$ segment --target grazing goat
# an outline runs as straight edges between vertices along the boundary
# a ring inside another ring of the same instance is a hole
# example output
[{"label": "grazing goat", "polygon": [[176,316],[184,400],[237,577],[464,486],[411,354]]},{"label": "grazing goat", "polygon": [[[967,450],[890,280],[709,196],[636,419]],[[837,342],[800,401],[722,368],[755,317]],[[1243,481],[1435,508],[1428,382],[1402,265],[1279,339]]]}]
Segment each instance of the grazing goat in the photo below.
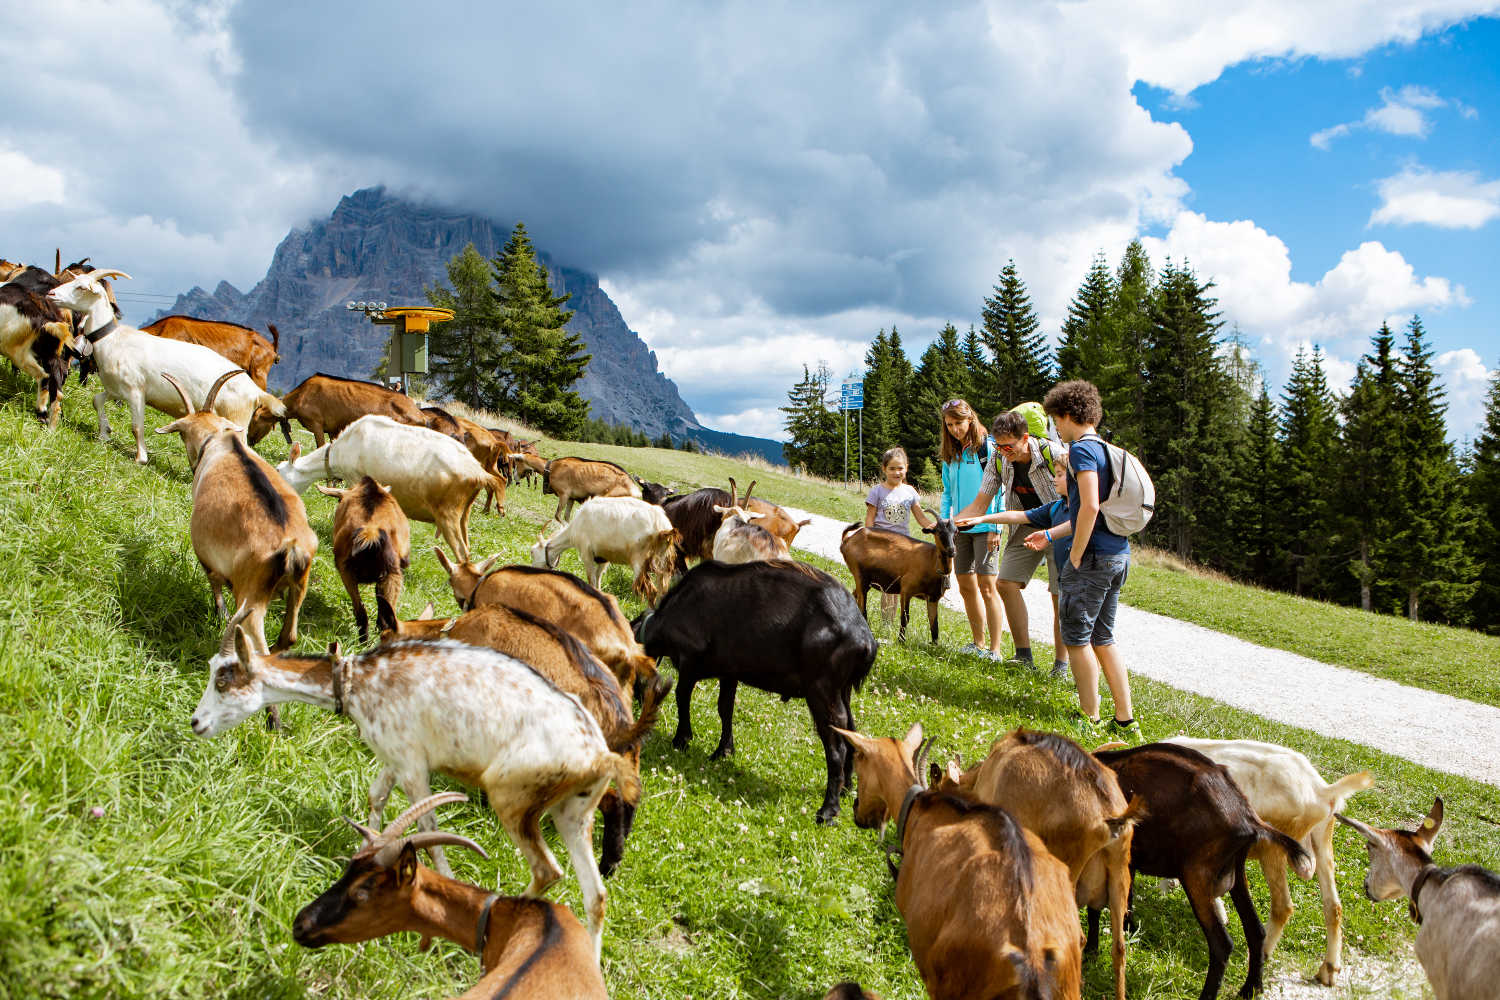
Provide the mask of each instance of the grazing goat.
[{"label": "grazing goat", "polygon": [[781,561],[728,565],[707,561],[691,569],[654,609],[637,618],[636,633],[648,657],[672,657],[678,673],[678,726],[672,745],[682,751],[691,739],[690,697],[699,679],[718,678],[721,734],[713,759],[733,753],[733,707],[739,682],[789,698],[804,698],[825,753],[828,781],[816,821],[829,824],[838,814],[840,794],[852,778],[846,742],[835,734],[834,727],[854,728],[850,695],[862,684],[874,661],[878,645],[847,590],[829,575],[797,562]]},{"label": "grazing goat", "polygon": [[[85,338],[89,345],[79,348],[90,355],[104,389],[93,400],[98,416],[100,441],[109,440],[110,428],[104,407],[107,397],[123,402],[129,407],[136,444],[136,462],[145,463],[148,459],[144,443],[144,413],[146,404],[175,418],[185,413],[179,402],[202,394],[206,399],[208,386],[227,374],[244,376],[230,379],[215,396],[211,410],[243,429],[258,416],[277,421],[285,414],[281,401],[258,386],[234,364],[206,347],[154,337],[117,321],[101,280],[110,276],[129,277],[116,270],[96,270],[76,277],[52,289],[47,296],[55,303],[85,315]],[[172,374],[177,384],[168,384],[163,375]]]},{"label": "grazing goat", "polygon": [[634,477],[642,492],[642,499],[649,503],[659,506],[672,496],[671,488],[661,484],[646,481],[638,477]]},{"label": "grazing goat", "polygon": [[[483,468],[496,478],[498,483],[507,484],[510,477],[505,461],[505,455],[508,449],[508,441],[502,441],[495,433],[472,421],[462,417],[454,417],[462,434],[460,438]],[[487,485],[484,513],[488,514],[496,496],[496,485]],[[499,497],[502,508],[505,500],[503,487]]]},{"label": "grazing goat", "polygon": [[[1286,853],[1299,877],[1308,878],[1313,874],[1312,858],[1296,841],[1261,821],[1226,769],[1195,750],[1169,743],[1155,743],[1127,749],[1095,752],[1096,758],[1115,772],[1122,792],[1129,798],[1144,797],[1147,815],[1136,823],[1131,849],[1131,871],[1180,881],[1207,941],[1210,962],[1199,1000],[1213,1000],[1218,993],[1233,944],[1213,902],[1229,891],[1247,939],[1249,973],[1239,995],[1248,997],[1262,989],[1264,929],[1251,900],[1245,873],[1245,858],[1258,842],[1273,842]],[[1088,912],[1090,945],[1097,941],[1099,909],[1091,902]]]},{"label": "grazing goat", "polygon": [[427,428],[402,424],[383,416],[365,416],[354,422],[336,439],[302,456],[300,443],[293,444],[288,459],[275,467],[291,487],[300,494],[317,480],[336,477],[354,482],[367,475],[385,485],[409,519],[433,523],[439,536],[464,560],[468,558],[468,524],[471,507],[479,491],[495,479],[478,464],[462,443]]},{"label": "grazing goat", "polygon": [[435,406],[420,407],[425,419],[425,426],[462,442],[465,441],[464,431],[455,417],[445,410]]},{"label": "grazing goat", "polygon": [[[348,426],[366,415],[382,415],[401,423],[424,428],[428,420],[419,407],[404,394],[373,383],[316,373],[305,380],[282,398],[285,418],[297,420],[313,434],[316,446],[323,446],[326,437],[336,437]],[[262,418],[252,422],[248,429],[248,442],[254,446],[274,427],[280,426],[289,444],[291,440],[288,421]]]},{"label": "grazing goat", "polygon": [[504,460],[508,471],[508,477],[512,483],[523,481],[529,484],[538,478],[545,469],[546,463],[540,456],[535,440],[527,441],[511,438],[506,432],[496,428],[488,429],[501,440],[509,440]]},{"label": "grazing goat", "polygon": [[391,492],[366,475],[351,489],[337,489],[317,484],[318,491],[339,499],[333,521],[333,542],[336,567],[350,597],[361,644],[369,639],[368,615],[358,590],[362,584],[374,584],[377,612],[377,629],[393,628],[397,622],[396,609],[403,586],[404,572],[410,561],[409,521]]},{"label": "grazing goat", "polygon": [[[520,609],[497,604],[472,609],[455,619],[433,619],[402,622],[381,634],[383,643],[402,638],[447,639],[493,649],[519,659],[538,671],[559,689],[578,698],[598,722],[611,749],[624,755],[638,770],[641,743],[658,718],[661,704],[673,685],[669,678],[660,677],[645,691],[640,719],[633,718],[629,697],[611,671],[574,636],[555,625]],[[618,866],[639,802],[623,800],[611,789],[601,800],[599,808],[604,817],[601,874],[608,878]]]},{"label": "grazing goat", "polygon": [[279,353],[279,332],[274,324],[267,324],[273,339],[269,341],[255,330],[234,323],[206,320],[173,314],[142,328],[142,332],[165,338],[207,347],[244,370],[262,390],[266,390],[270,368],[281,359]]},{"label": "grazing goat", "polygon": [[983,802],[1002,807],[1045,844],[1049,852],[1065,864],[1081,904],[1107,902],[1111,910],[1112,956],[1116,1000],[1124,1000],[1126,955],[1124,919],[1131,885],[1130,857],[1133,828],[1145,812],[1144,800],[1138,796],[1127,802],[1114,773],[1071,740],[1057,734],[1019,729],[994,742],[986,759],[969,772],[957,778],[959,788]]},{"label": "grazing goat", "polygon": [[[573,504],[594,497],[626,497],[642,498],[640,486],[623,468],[611,462],[568,456],[545,462],[540,469],[543,479],[543,492],[556,494],[559,499],[553,518],[564,522],[570,517]],[[535,468],[537,464],[523,453],[511,453],[508,458],[522,461]]]},{"label": "grazing goat", "polygon": [[460,610],[499,604],[523,610],[552,623],[575,636],[610,668],[624,689],[631,690],[657,678],[656,660],[643,651],[613,596],[591,586],[571,574],[528,566],[498,566],[498,554],[478,565],[452,562],[439,547],[434,550],[448,577]]},{"label": "grazing goat", "polygon": [[722,517],[721,525],[715,536],[712,556],[714,560],[730,564],[791,558],[784,542],[753,522],[764,515],[747,511],[736,505],[715,508]]},{"label": "grazing goat", "polygon": [[1047,851],[1042,841],[1005,810],[961,794],[925,788],[921,774],[926,749],[919,723],[903,739],[873,738],[842,729],[837,732],[851,744],[858,779],[854,821],[860,828],[880,830],[894,820],[901,861],[896,876],[896,904],[905,922],[913,958],[931,1000],[971,1000],[979,997],[1012,1000],[1078,1000],[1081,988],[1081,955],[1073,885],[1066,865]]},{"label": "grazing goat", "polygon": [[364,844],[347,865],[341,878],[295,916],[292,936],[302,946],[316,949],[332,943],[355,943],[406,931],[418,932],[424,942],[439,936],[477,953],[486,974],[465,996],[497,997],[507,994],[539,1000],[608,999],[586,930],[567,907],[544,900],[502,896],[444,876],[419,863],[417,851],[430,845],[460,845],[488,857],[474,841],[451,833],[433,832],[402,838],[405,828],[439,805],[467,799],[459,792],[429,796],[406,810],[382,832],[349,821],[364,836]]},{"label": "grazing goat", "polygon": [[[1342,909],[1337,892],[1333,846],[1334,814],[1342,809],[1348,796],[1373,784],[1369,770],[1349,775],[1329,785],[1303,754],[1283,746],[1248,740],[1227,741],[1174,737],[1167,741],[1195,749],[1226,768],[1259,817],[1269,825],[1301,843],[1312,854],[1320,890],[1326,933],[1325,959],[1315,975],[1318,982],[1330,987],[1341,966]],[[1271,894],[1271,915],[1263,948],[1265,958],[1269,960],[1293,911],[1289,889],[1285,854],[1273,845],[1262,842],[1252,847],[1248,856],[1259,861]]]},{"label": "grazing goat", "polygon": [[531,551],[533,566],[555,569],[560,555],[569,549],[576,549],[590,586],[598,589],[604,568],[610,563],[632,567],[634,592],[653,607],[664,589],[671,571],[672,556],[677,535],[661,508],[633,497],[594,497],[582,504],[577,514],[550,538],[541,535]]},{"label": "grazing goat", "polygon": [[882,591],[899,593],[901,606],[899,638],[905,640],[911,598],[920,597],[926,601],[931,642],[937,643],[939,634],[938,613],[941,598],[948,588],[954,561],[955,529],[951,520],[939,518],[934,527],[920,530],[933,535],[934,542],[924,542],[894,531],[851,523],[842,532],[840,551],[854,579],[853,589],[861,613],[868,617],[867,594],[872,586]]},{"label": "grazing goat", "polygon": [[[384,768],[370,787],[370,825],[376,827],[392,787],[398,782],[412,803],[428,797],[430,770],[483,788],[493,811],[529,863],[532,879],[523,895],[535,898],[562,875],[539,827],[543,815],[550,813],[578,876],[597,962],[607,894],[592,852],[592,814],[609,781],[616,781],[626,799],[639,797],[640,783],[629,761],[609,749],[596,720],[574,697],[560,692],[530,666],[496,651],[450,642],[399,641],[359,656],[340,658],[336,643],[327,657],[257,655],[242,629],[235,629],[234,653],[217,655],[210,663],[210,680],[191,720],[194,733],[209,738],[237,724],[264,704],[301,700],[349,716]],[[439,873],[452,876],[440,847],[432,855]],[[434,826],[430,816],[423,818],[424,829]]]},{"label": "grazing goat", "polygon": [[[676,574],[686,573],[688,558],[704,560],[713,558],[714,539],[724,520],[715,508],[733,506],[731,492],[712,487],[706,487],[687,494],[669,497],[662,502],[663,509],[683,539],[678,545]],[[757,526],[776,536],[789,548],[799,529],[811,523],[810,519],[795,522],[784,509],[758,497],[748,498],[756,483],[752,482],[743,506],[747,511],[759,515]],[[732,477],[729,481],[733,491],[737,489]]]},{"label": "grazing goat", "polygon": [[[34,268],[22,268],[23,277],[0,286],[0,352],[21,372],[38,380],[36,412],[39,419],[50,426],[56,426],[60,415],[58,396],[71,362],[69,351],[73,340],[72,322],[68,314],[45,296],[59,282],[48,273]],[[27,281],[34,271],[37,281]]]},{"label": "grazing goat", "polygon": [[1414,948],[1437,1000],[1489,1000],[1495,996],[1500,979],[1500,876],[1473,863],[1445,869],[1434,865],[1431,850],[1444,818],[1442,797],[1436,798],[1432,809],[1416,831],[1375,828],[1338,813],[1336,818],[1358,832],[1365,841],[1371,867],[1363,883],[1366,896],[1376,902],[1406,897],[1410,916],[1419,925]]}]

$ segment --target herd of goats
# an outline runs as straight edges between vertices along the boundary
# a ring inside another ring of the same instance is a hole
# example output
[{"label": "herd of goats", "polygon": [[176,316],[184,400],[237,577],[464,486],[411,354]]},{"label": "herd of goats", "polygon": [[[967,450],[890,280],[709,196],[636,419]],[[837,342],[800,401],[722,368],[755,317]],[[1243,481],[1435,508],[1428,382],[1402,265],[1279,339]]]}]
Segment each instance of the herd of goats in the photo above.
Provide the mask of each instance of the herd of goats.
[{"label": "herd of goats", "polygon": [[[818,823],[832,822],[857,774],[854,822],[863,828],[895,827],[895,898],[917,967],[931,998],[1079,998],[1082,954],[1098,947],[1100,911],[1110,909],[1115,1000],[1125,998],[1126,935],[1135,873],[1178,880],[1207,941],[1209,964],[1201,998],[1217,996],[1232,947],[1220,897],[1230,895],[1246,937],[1249,974],[1239,995],[1251,996],[1292,912],[1286,870],[1319,881],[1328,944],[1316,980],[1330,986],[1341,966],[1341,909],[1334,882],[1334,820],[1352,827],[1368,845],[1370,899],[1406,898],[1419,928],[1415,949],[1439,1000],[1491,1000],[1500,994],[1500,878],[1477,866],[1435,867],[1430,850],[1444,818],[1441,798],[1415,831],[1374,828],[1339,814],[1347,797],[1373,783],[1368,771],[1327,783],[1297,750],[1259,742],[1186,739],[1089,751],[1059,734],[1019,729],[998,739],[977,767],[931,764],[920,724],[898,739],[859,734],[850,703],[878,654],[864,608],[868,587],[901,593],[903,634],[912,597],[926,598],[934,642],[937,604],[952,568],[953,523],[940,520],[929,542],[851,525],[841,546],[857,592],[788,554],[801,523],[784,508],[729,486],[675,495],[610,463],[567,456],[545,461],[531,445],[374,384],[317,374],[280,399],[265,388],[277,343],[241,326],[171,316],[141,331],[121,321],[108,280],[127,275],[80,264],[49,270],[0,262],[0,351],[38,382],[38,417],[56,425],[61,385],[76,361],[81,379],[97,373],[100,439],[108,438],[107,399],[127,403],[142,463],[146,405],[175,418],[156,432],[180,436],[192,471],[191,540],[226,626],[191,728],[211,738],[263,709],[273,727],[279,702],[303,701],[351,718],[383,768],[370,787],[365,841],[339,880],[295,917],[294,938],[310,948],[409,930],[450,939],[480,955],[485,977],[464,996],[605,997],[599,962],[608,877],[620,863],[641,795],[640,749],[674,683],[656,669],[664,658],[676,666],[677,749],[692,738],[688,703],[697,680],[717,679],[721,734],[714,758],[732,753],[734,696],[740,683],[806,702],[828,766]],[[318,543],[300,495],[312,485],[338,499],[331,532],[336,567],[349,594],[362,647],[370,637],[360,586],[374,585],[379,645],[356,655],[291,653]],[[529,865],[532,880],[518,898],[455,881],[442,847],[483,848],[437,827],[434,809],[465,796],[429,790],[433,770],[478,788]],[[558,501],[555,533],[537,539],[530,566],[471,560],[467,519],[482,489],[503,514],[507,485],[536,474]],[[396,610],[410,553],[410,518],[431,523],[453,557],[438,547],[460,614],[400,621]],[[562,874],[539,825],[550,814],[580,884],[586,920],[540,897]],[[253,449],[262,436],[295,420],[312,432],[317,447],[273,466]],[[598,582],[607,563],[628,566],[647,610],[632,623]],[[1270,925],[1261,924],[1246,883],[1246,858],[1259,860],[1271,893]],[[286,610],[275,647],[263,635],[267,604],[284,593]],[[384,803],[398,783],[412,806],[383,827]],[[588,582],[554,568],[568,548],[577,550]],[[593,857],[594,812],[602,814],[602,857]],[[843,982],[828,997],[870,996]]]}]

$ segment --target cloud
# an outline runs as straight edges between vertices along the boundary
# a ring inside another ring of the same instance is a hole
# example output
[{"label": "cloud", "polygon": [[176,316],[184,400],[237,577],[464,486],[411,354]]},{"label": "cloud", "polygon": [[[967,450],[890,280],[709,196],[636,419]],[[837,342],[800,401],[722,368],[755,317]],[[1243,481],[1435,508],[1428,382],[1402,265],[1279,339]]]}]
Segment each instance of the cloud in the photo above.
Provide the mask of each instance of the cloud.
[{"label": "cloud", "polygon": [[1359,121],[1338,124],[1314,133],[1308,138],[1311,145],[1323,150],[1330,150],[1333,140],[1347,136],[1356,130],[1370,130],[1398,136],[1424,138],[1430,133],[1432,124],[1425,112],[1452,105],[1465,118],[1477,117],[1477,112],[1460,102],[1443,98],[1430,89],[1415,85],[1407,85],[1397,90],[1387,87],[1380,90],[1382,105],[1368,110]]},{"label": "cloud", "polygon": [[1434,360],[1434,368],[1440,374],[1447,393],[1448,406],[1447,425],[1463,435],[1472,435],[1473,431],[1484,424],[1487,399],[1491,382],[1500,372],[1487,369],[1482,358],[1472,348],[1463,348],[1438,354]]},{"label": "cloud", "polygon": [[1451,229],[1479,229],[1500,215],[1500,181],[1482,181],[1477,173],[1470,171],[1432,172],[1420,167],[1408,167],[1400,173],[1379,181],[1377,186],[1382,202],[1372,215],[1368,224],[1372,226],[1381,224],[1402,225],[1422,224]]},{"label": "cloud", "polygon": [[35,162],[23,154],[10,150],[0,149],[0,176],[5,178],[6,200],[13,209],[39,204],[56,204],[63,201],[65,186],[62,171]]}]

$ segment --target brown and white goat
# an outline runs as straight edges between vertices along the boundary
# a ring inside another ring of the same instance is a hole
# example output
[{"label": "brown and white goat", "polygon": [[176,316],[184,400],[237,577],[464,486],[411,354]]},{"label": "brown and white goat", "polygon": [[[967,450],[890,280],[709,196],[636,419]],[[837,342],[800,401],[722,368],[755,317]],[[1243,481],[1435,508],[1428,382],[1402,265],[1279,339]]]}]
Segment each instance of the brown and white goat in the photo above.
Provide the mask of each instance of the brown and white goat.
[{"label": "brown and white goat", "polygon": [[1500,979],[1500,875],[1473,863],[1445,869],[1434,865],[1431,849],[1443,822],[1444,808],[1439,796],[1417,831],[1375,828],[1337,813],[1337,819],[1354,829],[1365,841],[1371,867],[1363,883],[1366,896],[1376,902],[1406,897],[1410,916],[1419,925],[1414,948],[1437,1000],[1489,1000],[1495,996]]},{"label": "brown and white goat", "polygon": [[583,503],[575,517],[561,526],[550,538],[541,535],[531,551],[533,566],[555,569],[561,553],[575,548],[590,586],[598,589],[605,566],[612,563],[631,567],[634,592],[653,607],[665,589],[671,570],[677,533],[661,508],[634,497],[594,497]]},{"label": "brown and white goat", "polygon": [[243,369],[262,390],[266,390],[270,368],[279,361],[279,332],[274,324],[267,324],[273,339],[269,341],[255,330],[233,323],[200,319],[172,314],[141,328],[142,332],[165,338],[207,347]]},{"label": "brown and white goat", "polygon": [[743,498],[737,498],[735,485],[732,478],[729,502],[726,506],[715,505],[712,510],[721,517],[720,525],[713,537],[711,557],[719,562],[742,563],[790,558],[786,543],[756,523],[765,515],[747,509],[755,484],[751,483]]},{"label": "brown and white goat", "polygon": [[[69,362],[66,352],[72,342],[72,322],[64,311],[46,298],[45,291],[35,292],[19,283],[0,284],[0,352],[21,372],[38,380],[37,417],[50,426],[56,426],[60,415],[56,390],[61,384],[54,371],[60,363],[64,378]],[[49,377],[57,386],[49,394]]]},{"label": "brown and white goat", "polygon": [[[451,642],[399,641],[358,656],[341,658],[336,643],[326,657],[257,654],[243,630],[235,629],[234,651],[211,660],[209,683],[192,718],[193,732],[206,738],[221,733],[266,704],[300,700],[349,716],[384,768],[370,787],[370,826],[377,826],[392,787],[398,782],[412,803],[430,795],[429,774],[434,770],[485,790],[492,810],[529,863],[532,880],[523,894],[535,898],[562,875],[540,829],[541,817],[551,813],[579,880],[597,961],[608,896],[592,852],[591,828],[594,810],[608,783],[616,781],[625,797],[639,796],[639,780],[629,761],[609,749],[598,723],[576,698],[561,692],[527,664],[493,650]],[[439,847],[432,852],[437,870],[452,876]],[[434,825],[429,815],[421,821],[429,830]]]},{"label": "brown and white goat", "polygon": [[853,747],[857,789],[854,818],[858,827],[879,830],[893,820],[902,859],[896,877],[896,903],[905,921],[913,957],[931,1000],[969,1000],[977,997],[1078,999],[1081,987],[1081,954],[1073,885],[1066,865],[1048,852],[1042,841],[1004,810],[959,793],[927,789],[921,777],[924,750],[921,725],[914,725],[904,739],[872,738],[839,729]]},{"label": "brown and white goat", "polygon": [[[554,493],[559,497],[554,519],[565,522],[571,515],[573,505],[593,497],[641,497],[640,485],[621,467],[612,462],[569,456],[546,461],[540,469],[543,477],[543,493]],[[522,453],[514,453],[508,456],[513,460],[520,460],[535,468],[537,463]]]},{"label": "brown and white goat", "polygon": [[[1370,771],[1360,771],[1328,784],[1304,755],[1287,747],[1250,740],[1215,740],[1174,737],[1167,741],[1195,749],[1225,767],[1262,821],[1301,843],[1313,855],[1326,931],[1325,958],[1315,975],[1318,982],[1330,987],[1341,966],[1342,908],[1337,892],[1333,845],[1334,817],[1351,794],[1371,786],[1373,779]],[[1294,910],[1289,892],[1286,854],[1273,844],[1261,842],[1252,847],[1248,857],[1259,861],[1270,891],[1271,912],[1263,952],[1268,961]]]},{"label": "brown and white goat", "polygon": [[909,616],[909,605],[914,596],[925,599],[932,643],[939,641],[938,609],[951,577],[954,555],[954,527],[951,520],[939,518],[933,528],[922,528],[923,533],[933,534],[933,542],[924,542],[894,531],[851,523],[842,532],[840,551],[854,579],[853,591],[861,611],[868,619],[867,594],[872,586],[884,592],[899,594],[901,607],[899,637],[904,640]]},{"label": "brown and white goat", "polygon": [[499,895],[442,875],[419,863],[418,850],[434,844],[462,846],[488,857],[473,840],[441,831],[402,838],[401,833],[419,818],[441,804],[466,800],[460,792],[433,795],[413,805],[381,832],[350,821],[364,836],[364,844],[349,862],[339,880],[296,914],[292,936],[303,947],[318,948],[334,943],[355,943],[406,931],[419,933],[423,942],[440,936],[478,954],[485,975],[464,997],[495,997],[505,994],[545,1000],[606,1000],[607,995],[587,931],[569,909],[551,901]]},{"label": "brown and white goat", "polygon": [[648,684],[657,677],[656,661],[644,653],[613,595],[604,592],[567,573],[529,566],[500,566],[498,554],[477,565],[460,561],[455,565],[441,548],[434,548],[461,610],[498,604],[524,610],[571,633],[606,664],[626,690],[633,690],[640,684]]},{"label": "brown and white goat", "polygon": [[248,427],[248,442],[254,446],[271,430],[280,425],[289,444],[292,440],[287,420],[296,419],[313,434],[316,446],[323,446],[326,437],[336,437],[347,427],[362,417],[373,414],[384,416],[407,425],[425,427],[428,420],[416,403],[403,394],[374,383],[317,373],[306,379],[282,398],[285,420],[259,415]]},{"label": "brown and white goat", "polygon": [[[1240,992],[1246,998],[1262,988],[1264,928],[1251,900],[1245,873],[1245,858],[1253,846],[1269,841],[1285,852],[1299,878],[1312,877],[1313,860],[1298,842],[1262,821],[1225,769],[1194,749],[1170,743],[1154,743],[1122,750],[1096,751],[1095,758],[1115,772],[1122,792],[1131,799],[1138,795],[1145,799],[1147,814],[1136,823],[1131,848],[1131,871],[1180,881],[1209,947],[1209,964],[1200,1000],[1216,998],[1233,945],[1213,903],[1229,891],[1244,931],[1248,950],[1248,976]],[[1088,941],[1097,942],[1099,908],[1090,903]]]},{"label": "brown and white goat", "polygon": [[1124,1000],[1126,955],[1124,920],[1131,886],[1130,858],[1133,827],[1145,812],[1144,800],[1138,796],[1128,803],[1113,772],[1072,741],[1058,734],[1018,729],[995,741],[983,763],[957,779],[959,787],[984,802],[1002,807],[1044,843],[1049,851],[1067,866],[1080,905],[1107,902],[1111,911],[1112,955],[1116,1000]]},{"label": "brown and white goat", "polygon": [[[381,634],[382,642],[413,638],[444,639],[495,649],[530,665],[561,690],[578,698],[598,722],[610,748],[626,757],[638,770],[641,745],[658,718],[662,701],[672,688],[672,679],[661,675],[645,689],[639,721],[633,715],[629,690],[623,690],[614,674],[572,634],[523,610],[500,605],[477,607],[454,619],[429,619],[401,622]],[[601,874],[608,878],[618,866],[638,805],[638,799],[624,800],[611,788],[598,806],[604,818]]]},{"label": "brown and white goat", "polygon": [[336,568],[350,597],[361,644],[369,639],[368,615],[360,595],[360,585],[373,583],[375,591],[378,629],[394,628],[397,622],[396,611],[403,585],[404,571],[410,560],[410,528],[408,519],[391,493],[369,476],[365,476],[351,489],[339,489],[316,484],[321,493],[340,499],[333,518],[333,543]]}]

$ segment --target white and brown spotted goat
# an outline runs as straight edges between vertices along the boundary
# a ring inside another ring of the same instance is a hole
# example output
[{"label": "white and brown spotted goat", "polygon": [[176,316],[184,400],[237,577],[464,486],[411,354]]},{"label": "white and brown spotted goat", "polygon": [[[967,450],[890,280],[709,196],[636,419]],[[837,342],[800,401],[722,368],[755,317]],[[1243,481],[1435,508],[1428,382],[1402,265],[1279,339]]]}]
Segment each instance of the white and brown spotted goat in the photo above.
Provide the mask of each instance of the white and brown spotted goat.
[{"label": "white and brown spotted goat", "polygon": [[[257,655],[242,629],[235,632],[234,653],[217,655],[210,663],[210,680],[191,720],[194,733],[209,738],[239,723],[263,705],[296,700],[328,708],[355,721],[361,736],[384,766],[370,788],[370,826],[378,826],[389,792],[398,782],[412,803],[430,795],[429,774],[434,770],[483,789],[495,814],[528,861],[532,878],[523,895],[535,898],[562,875],[539,827],[543,816],[550,813],[578,876],[596,960],[599,954],[607,893],[592,851],[592,819],[597,803],[612,779],[627,799],[638,797],[641,783],[630,761],[610,750],[597,721],[575,698],[559,691],[528,665],[498,652],[453,642],[398,641],[357,657],[341,658],[336,643],[328,656]],[[432,849],[437,871],[452,876],[440,846]],[[422,818],[423,829],[435,829],[431,815]]]}]

